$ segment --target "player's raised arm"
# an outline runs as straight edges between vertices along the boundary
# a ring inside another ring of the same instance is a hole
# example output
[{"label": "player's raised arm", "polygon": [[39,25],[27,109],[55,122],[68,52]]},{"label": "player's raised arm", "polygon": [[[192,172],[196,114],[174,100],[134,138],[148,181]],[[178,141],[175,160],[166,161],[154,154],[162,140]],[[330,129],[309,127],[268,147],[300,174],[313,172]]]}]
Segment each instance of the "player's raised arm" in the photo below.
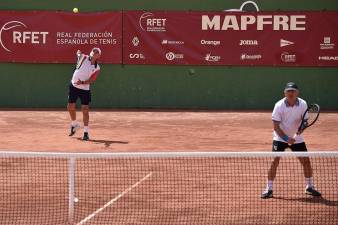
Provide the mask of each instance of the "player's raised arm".
[{"label": "player's raised arm", "polygon": [[78,62],[81,57],[82,56],[82,52],[79,50],[78,49],[76,53],[77,59]]}]

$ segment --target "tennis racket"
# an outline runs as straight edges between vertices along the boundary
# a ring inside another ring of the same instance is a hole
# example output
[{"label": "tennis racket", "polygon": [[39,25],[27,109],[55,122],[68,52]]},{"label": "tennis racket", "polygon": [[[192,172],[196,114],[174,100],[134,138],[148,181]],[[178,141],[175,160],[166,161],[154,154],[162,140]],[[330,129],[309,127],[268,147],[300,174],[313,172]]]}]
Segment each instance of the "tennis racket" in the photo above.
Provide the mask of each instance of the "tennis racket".
[{"label": "tennis racket", "polygon": [[305,112],[302,117],[302,121],[298,129],[298,130],[297,134],[301,134],[304,130],[313,125],[318,119],[320,112],[320,106],[317,104],[310,104]]}]

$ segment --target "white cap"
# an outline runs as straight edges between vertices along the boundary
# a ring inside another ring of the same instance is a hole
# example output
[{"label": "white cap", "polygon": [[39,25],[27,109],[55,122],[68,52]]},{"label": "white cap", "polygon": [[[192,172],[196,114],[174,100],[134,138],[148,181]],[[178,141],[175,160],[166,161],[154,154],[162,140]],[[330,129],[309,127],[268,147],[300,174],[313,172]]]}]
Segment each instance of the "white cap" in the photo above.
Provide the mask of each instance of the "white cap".
[{"label": "white cap", "polygon": [[97,50],[101,56],[101,49],[97,47],[95,47],[90,51],[94,52],[92,51]]}]

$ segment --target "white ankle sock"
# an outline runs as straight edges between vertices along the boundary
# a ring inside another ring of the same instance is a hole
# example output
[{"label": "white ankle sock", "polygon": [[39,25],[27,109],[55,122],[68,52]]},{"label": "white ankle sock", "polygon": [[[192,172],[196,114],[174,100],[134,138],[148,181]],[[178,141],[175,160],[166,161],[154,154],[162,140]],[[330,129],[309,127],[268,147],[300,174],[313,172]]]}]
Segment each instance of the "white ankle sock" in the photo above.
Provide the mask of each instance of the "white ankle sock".
[{"label": "white ankle sock", "polygon": [[313,187],[313,178],[311,177],[307,178],[305,178],[306,185],[307,189],[309,187]]},{"label": "white ankle sock", "polygon": [[273,181],[272,180],[268,180],[266,189],[269,190],[273,190]]},{"label": "white ankle sock", "polygon": [[78,123],[77,122],[76,120],[72,120],[71,122],[71,126],[75,127],[74,126]]},{"label": "white ankle sock", "polygon": [[84,132],[88,132],[87,133],[89,132],[89,127],[88,126],[84,126]]}]

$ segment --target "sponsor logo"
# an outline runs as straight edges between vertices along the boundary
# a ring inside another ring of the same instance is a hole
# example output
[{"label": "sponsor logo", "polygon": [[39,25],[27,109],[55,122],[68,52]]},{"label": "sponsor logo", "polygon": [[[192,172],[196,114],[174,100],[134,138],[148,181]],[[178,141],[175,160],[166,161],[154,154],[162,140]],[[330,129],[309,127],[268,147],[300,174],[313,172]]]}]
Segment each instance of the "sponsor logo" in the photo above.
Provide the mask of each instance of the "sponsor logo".
[{"label": "sponsor logo", "polygon": [[284,39],[280,39],[280,47],[284,47],[287,46],[292,45],[295,43]]},{"label": "sponsor logo", "polygon": [[12,52],[7,46],[2,39],[2,35],[7,31],[12,30],[12,39],[11,39],[13,44],[24,44],[28,43],[33,44],[46,44],[47,36],[50,32],[27,31],[23,31],[13,30],[14,28],[18,28],[17,29],[21,28],[21,30],[24,28],[28,28],[25,24],[20,21],[11,21],[6,23],[1,27],[0,32],[0,44],[3,49],[8,52]]},{"label": "sponsor logo", "polygon": [[253,1],[247,1],[243,2],[239,9],[228,9],[224,11],[240,12],[250,11],[259,12],[259,8],[257,4]]},{"label": "sponsor logo", "polygon": [[258,45],[258,41],[256,40],[240,40],[239,45],[242,46],[257,46]]},{"label": "sponsor logo", "polygon": [[318,60],[319,59],[321,61],[338,61],[338,56],[319,56]]},{"label": "sponsor logo", "polygon": [[162,45],[184,45],[184,41],[178,41],[166,40],[162,40]]},{"label": "sponsor logo", "polygon": [[210,54],[212,53],[208,53],[207,55],[206,53],[205,59],[206,61],[211,62],[219,62],[221,58],[221,56],[214,56]]},{"label": "sponsor logo", "polygon": [[131,53],[130,55],[129,53],[129,58],[132,59],[145,59],[144,55],[141,53]]},{"label": "sponsor logo", "polygon": [[172,52],[168,52],[167,54],[166,52],[166,59],[170,61],[174,60],[175,59],[183,59],[184,57],[184,55],[182,54],[176,54]]},{"label": "sponsor logo", "polygon": [[227,30],[248,30],[248,28],[254,27],[256,30],[261,31],[271,29],[274,31],[283,31],[287,30],[294,31],[302,31],[306,30],[306,15],[251,15],[242,15],[201,15],[201,29],[204,30],[226,31]]},{"label": "sponsor logo", "polygon": [[282,62],[289,63],[297,62],[296,61],[296,56],[295,54],[291,54],[287,52],[284,52],[281,54],[281,58]]},{"label": "sponsor logo", "polygon": [[132,40],[132,42],[133,46],[137,47],[138,46],[140,42],[138,37],[134,37]]},{"label": "sponsor logo", "polygon": [[146,12],[142,14],[139,19],[139,24],[140,28],[144,31],[153,32],[165,32],[166,30],[166,19],[164,18],[156,18],[153,13],[147,12]]},{"label": "sponsor logo", "polygon": [[335,45],[334,43],[331,43],[331,38],[329,37],[324,37],[323,41],[324,42],[320,44],[320,49],[325,50],[334,49]]},{"label": "sponsor logo", "polygon": [[254,55],[249,55],[245,53],[241,55],[240,59],[243,60],[258,60],[262,58],[262,55],[258,54]]},{"label": "sponsor logo", "polygon": [[217,46],[221,44],[221,41],[211,40],[201,40],[201,45],[210,45]]}]

